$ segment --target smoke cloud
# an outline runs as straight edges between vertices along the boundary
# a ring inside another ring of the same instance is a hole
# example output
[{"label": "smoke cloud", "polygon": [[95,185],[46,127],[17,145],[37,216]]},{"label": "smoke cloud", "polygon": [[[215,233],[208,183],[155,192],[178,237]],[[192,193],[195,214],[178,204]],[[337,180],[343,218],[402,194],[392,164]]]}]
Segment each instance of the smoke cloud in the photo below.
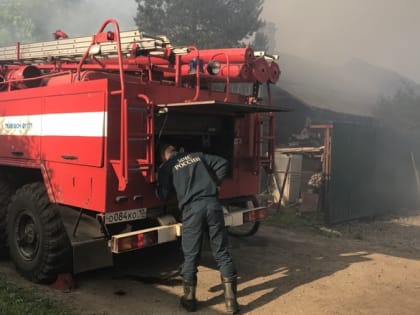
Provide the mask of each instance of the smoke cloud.
[{"label": "smoke cloud", "polygon": [[[275,40],[277,50],[282,53],[303,57],[321,64],[334,65],[341,65],[353,59],[360,59],[372,64],[396,71],[420,83],[420,44],[418,38],[420,4],[419,0],[354,0],[350,1],[342,0],[265,0],[263,18],[276,24],[277,32]],[[51,31],[61,28],[72,36],[94,33],[104,19],[111,17],[116,18],[120,23],[122,29],[136,28],[133,18],[136,14],[137,6],[135,0],[80,0],[72,3],[65,11],[51,8],[51,14],[45,17],[45,22]]]},{"label": "smoke cloud", "polygon": [[[280,86],[310,104],[321,107],[350,113],[369,114],[380,97],[392,97],[401,87],[401,82],[411,79],[420,83],[420,46],[417,42],[417,31],[420,25],[417,15],[420,10],[420,2],[416,0],[355,0],[351,1],[339,0],[265,0],[264,5],[263,18],[275,25],[268,23],[276,33],[269,33],[270,47],[280,53],[281,58],[279,62],[283,71]],[[137,28],[133,19],[136,14],[137,4],[134,0],[77,0],[65,7],[52,8],[49,15],[45,16],[46,12],[33,12],[36,16],[43,17],[45,40],[51,39],[51,32],[57,29],[62,29],[71,37],[94,34],[104,20],[111,17],[117,19],[122,30]]]},{"label": "smoke cloud", "polygon": [[133,0],[82,0],[78,2],[74,2],[65,12],[56,12],[47,18],[47,28],[53,31],[56,29],[62,29],[72,37],[94,34],[98,29],[104,20],[108,18],[113,18],[117,20],[122,30],[136,29],[136,26],[133,19],[136,14],[137,6],[136,2]]},{"label": "smoke cloud", "polygon": [[342,64],[354,58],[361,59],[373,64],[396,71],[420,83],[420,44],[418,37],[420,4],[419,0],[368,0],[354,0],[350,1],[342,0],[265,0],[264,10],[263,14],[265,19],[276,23],[278,31],[276,40],[279,51],[290,54],[307,58],[311,60],[326,64]]},{"label": "smoke cloud", "polygon": [[[420,0],[265,0],[263,18],[276,24],[277,32],[275,38],[280,56],[279,62],[283,71],[279,86],[311,105],[336,111],[354,114],[373,115],[378,125],[369,126],[375,131],[375,139],[359,138],[357,130],[348,133],[348,139],[341,138],[344,155],[356,151],[363,152],[364,158],[360,160],[363,165],[370,163],[377,174],[370,176],[371,172],[346,174],[351,180],[360,176],[367,185],[365,191],[377,191],[370,195],[370,200],[389,200],[389,195],[400,204],[394,204],[390,201],[388,207],[402,207],[418,209],[418,195],[413,164],[419,169],[420,151],[420,127],[417,122],[420,115],[419,85],[420,81],[420,43],[418,39]],[[359,169],[360,165],[351,165],[350,159],[348,165],[342,165],[341,171]],[[346,141],[352,144],[359,144],[353,150],[348,148]],[[412,161],[411,157],[416,157],[416,162]],[[368,206],[369,211],[373,210],[372,206]],[[360,200],[356,200],[354,204],[359,204]]]},{"label": "smoke cloud", "polygon": [[265,0],[263,18],[275,23],[277,31],[275,36],[276,48],[281,57],[279,62],[283,71],[280,86],[309,104],[341,112],[365,115],[370,115],[381,98],[391,98],[399,91],[407,86],[417,86],[420,81],[420,44],[416,40],[420,21],[417,16],[420,9],[420,2],[416,0],[371,0],[367,1],[361,0],[346,1],[342,0]]}]

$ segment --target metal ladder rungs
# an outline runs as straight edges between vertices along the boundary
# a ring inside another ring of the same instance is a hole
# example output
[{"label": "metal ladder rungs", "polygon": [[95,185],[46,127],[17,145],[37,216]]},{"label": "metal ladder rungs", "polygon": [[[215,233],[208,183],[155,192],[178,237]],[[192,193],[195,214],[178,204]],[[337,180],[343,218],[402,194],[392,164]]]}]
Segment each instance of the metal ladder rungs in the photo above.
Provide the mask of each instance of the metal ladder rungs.
[{"label": "metal ladder rungs", "polygon": [[[24,44],[11,46],[0,48],[0,62],[11,62],[16,61],[17,56],[20,55],[20,61],[29,61],[38,59],[43,60],[51,57],[55,58],[82,57],[92,43],[92,36],[81,37]],[[130,54],[134,43],[141,50],[148,50],[152,52],[156,55],[163,55],[163,52],[158,50],[171,43],[166,36],[149,37],[145,36],[137,30],[119,32],[122,51],[124,55]],[[117,54],[117,43],[114,41],[100,43],[100,54],[97,56],[104,56]]]}]

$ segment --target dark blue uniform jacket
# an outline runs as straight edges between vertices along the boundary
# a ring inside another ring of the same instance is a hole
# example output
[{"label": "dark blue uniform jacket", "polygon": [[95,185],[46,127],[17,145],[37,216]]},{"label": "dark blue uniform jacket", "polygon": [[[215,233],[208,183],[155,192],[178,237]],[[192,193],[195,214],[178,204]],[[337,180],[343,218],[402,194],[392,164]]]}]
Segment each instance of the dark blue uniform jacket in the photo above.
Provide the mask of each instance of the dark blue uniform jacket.
[{"label": "dark blue uniform jacket", "polygon": [[218,192],[217,188],[228,174],[229,168],[228,160],[218,156],[200,153],[174,153],[171,158],[162,164],[158,171],[158,183],[157,192],[158,196],[161,201],[167,201],[170,197],[172,192],[176,192],[180,210],[182,210],[187,205],[193,202],[207,199],[208,198],[217,198]]}]

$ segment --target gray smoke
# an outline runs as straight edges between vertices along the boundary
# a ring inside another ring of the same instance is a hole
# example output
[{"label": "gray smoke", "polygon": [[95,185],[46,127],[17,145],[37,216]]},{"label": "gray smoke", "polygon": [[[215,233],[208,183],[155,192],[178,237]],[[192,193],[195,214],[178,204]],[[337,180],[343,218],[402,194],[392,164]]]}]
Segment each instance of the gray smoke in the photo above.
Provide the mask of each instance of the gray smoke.
[{"label": "gray smoke", "polygon": [[108,18],[113,18],[117,20],[120,26],[121,30],[135,29],[136,27],[133,19],[136,14],[137,6],[136,2],[133,0],[81,0],[78,2],[74,2],[64,11],[57,10],[50,16],[46,20],[46,24],[43,28],[53,31],[57,29],[61,29],[67,33],[71,37],[88,35],[96,33],[102,22]]},{"label": "gray smoke", "polygon": [[283,69],[280,85],[307,102],[315,105],[345,112],[365,114],[369,112],[380,97],[391,97],[408,82],[413,85],[420,81],[420,44],[416,37],[420,24],[418,17],[420,2],[416,0],[355,0],[351,1],[339,0],[265,0],[263,15],[265,19],[275,23],[277,27],[276,42],[281,58],[279,62]]},{"label": "gray smoke", "polygon": [[[357,132],[349,133],[349,139],[354,136],[354,142],[359,141],[357,149],[367,154],[359,161],[364,165],[370,161],[377,172],[371,179],[369,174],[360,174],[366,182],[373,183],[376,194],[370,198],[380,200],[389,200],[390,195],[395,202],[394,208],[419,208],[419,197],[416,185],[414,165],[420,170],[420,127],[418,123],[420,115],[420,57],[420,43],[417,39],[420,22],[417,15],[420,10],[420,1],[416,0],[273,0],[265,0],[264,18],[276,24],[277,32],[275,38],[280,58],[279,62],[283,71],[279,86],[311,105],[336,111],[354,114],[374,115],[377,125],[364,127],[368,130],[375,130],[375,137],[369,144],[369,138],[357,139]],[[358,165],[348,165],[349,169]],[[346,147],[344,138],[342,145]]]},{"label": "gray smoke", "polygon": [[417,39],[420,22],[418,15],[420,4],[419,0],[368,0],[354,0],[350,1],[340,0],[265,0],[264,11],[265,18],[276,23],[278,31],[277,36],[278,49],[282,52],[307,58],[320,63],[341,65],[356,57],[376,65],[396,71],[420,83],[420,44]]}]

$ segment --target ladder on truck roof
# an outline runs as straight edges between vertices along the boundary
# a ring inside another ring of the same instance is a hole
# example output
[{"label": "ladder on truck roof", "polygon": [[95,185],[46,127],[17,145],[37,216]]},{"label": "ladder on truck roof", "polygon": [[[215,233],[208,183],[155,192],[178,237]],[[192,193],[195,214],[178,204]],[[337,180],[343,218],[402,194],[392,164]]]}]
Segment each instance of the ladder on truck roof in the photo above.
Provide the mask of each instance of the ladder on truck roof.
[{"label": "ladder on truck roof", "polygon": [[[74,59],[83,56],[90,46],[92,42],[92,36],[86,36],[84,37],[70,38],[24,44],[17,43],[15,46],[0,47],[0,63],[33,62],[53,59]],[[166,36],[154,36],[146,35],[137,30],[120,32],[121,52],[127,56],[138,51],[147,51],[152,54],[158,55],[163,54],[162,50],[166,47],[170,47],[170,42]],[[95,55],[99,55],[103,57],[117,56],[117,43],[114,41],[107,41],[91,47],[91,51],[95,50]],[[113,32],[106,32],[107,36],[113,36]]]}]

